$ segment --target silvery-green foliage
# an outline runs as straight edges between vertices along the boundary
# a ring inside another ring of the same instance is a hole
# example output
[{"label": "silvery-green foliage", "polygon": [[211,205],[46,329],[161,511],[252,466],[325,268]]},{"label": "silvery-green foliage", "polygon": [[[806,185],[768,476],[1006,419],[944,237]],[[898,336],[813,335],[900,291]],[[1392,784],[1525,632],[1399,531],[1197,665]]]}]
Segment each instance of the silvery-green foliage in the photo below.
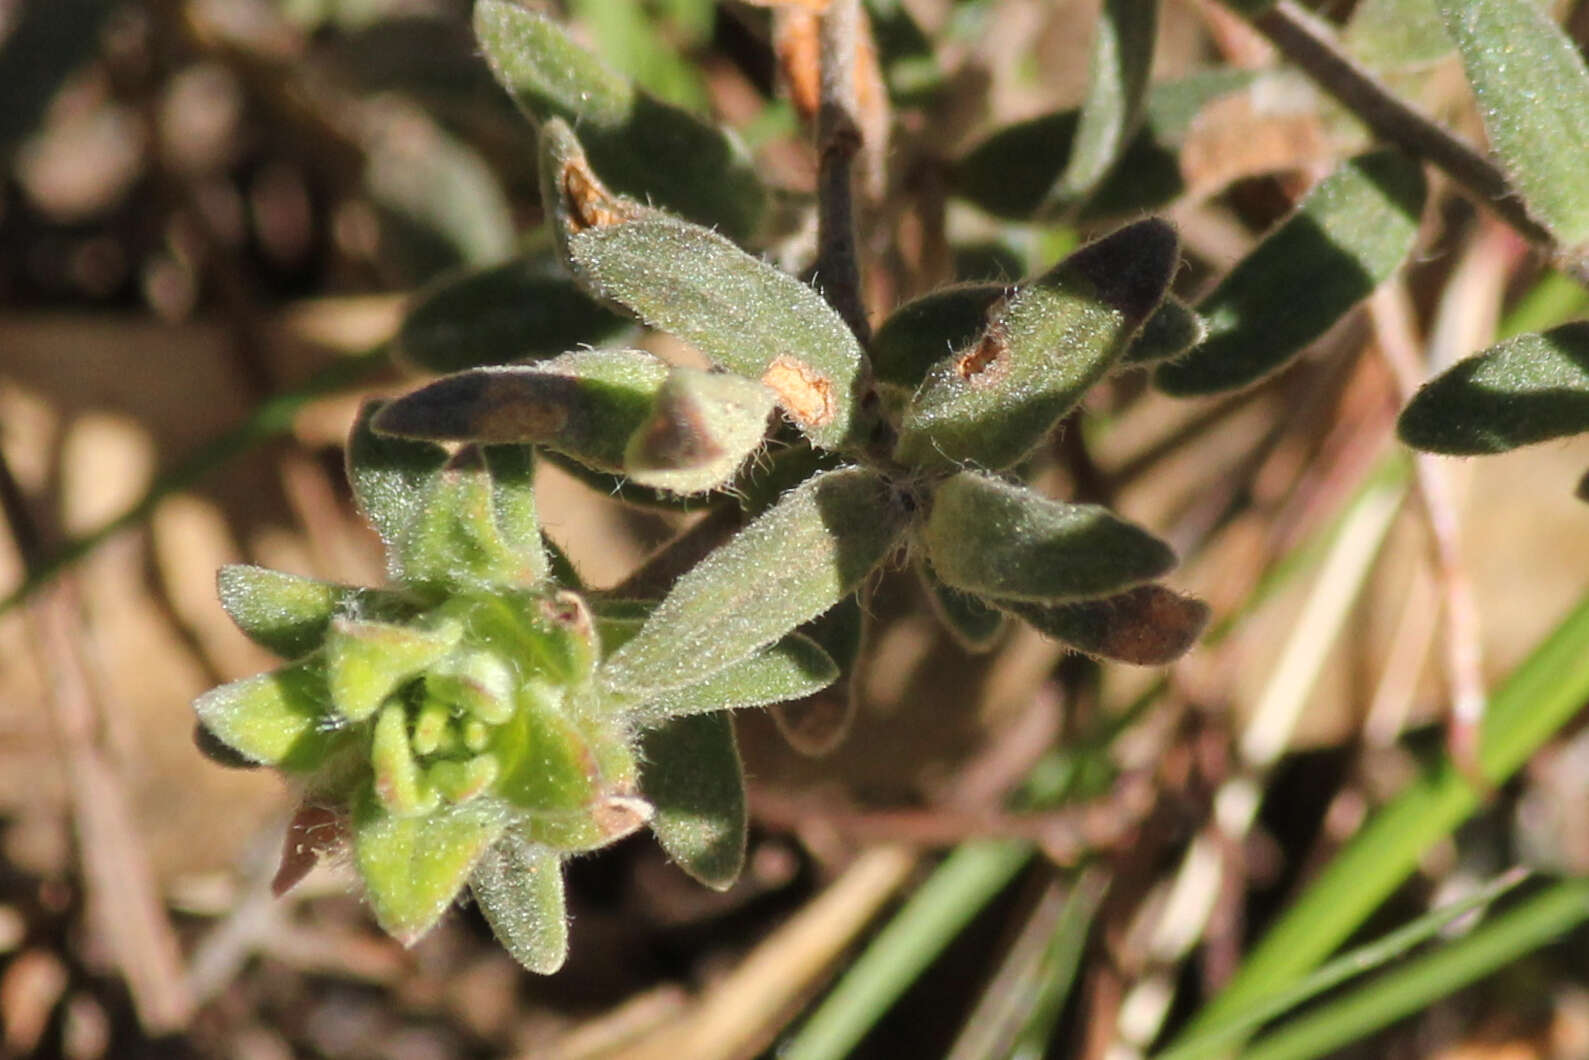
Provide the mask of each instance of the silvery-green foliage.
[{"label": "silvery-green foliage", "polygon": [[[240,565],[221,573],[222,603],[246,634],[287,660],[278,670],[215,688],[195,704],[207,744],[229,762],[272,766],[293,777],[309,812],[338,821],[378,922],[405,943],[423,935],[467,887],[508,951],[534,972],[554,972],[568,951],[561,862],[648,826],[679,867],[712,888],[730,887],[744,862],[747,800],[730,710],[769,706],[808,751],[832,746],[855,708],[845,677],[862,653],[870,586],[888,572],[913,564],[942,620],[969,652],[992,649],[1011,614],[1082,652],[1152,666],[1188,649],[1208,618],[1205,606],[1154,583],[1175,565],[1168,545],[1104,508],[1043,496],[1020,480],[1022,462],[1051,442],[1094,384],[1117,368],[1193,357],[1220,317],[1168,295],[1181,258],[1176,229],[1152,217],[1108,231],[1026,281],[945,288],[900,307],[866,347],[813,286],[763,260],[750,246],[766,195],[729,135],[646,95],[574,44],[555,23],[505,0],[480,0],[474,23],[491,70],[538,125],[540,184],[552,249],[440,280],[411,309],[397,341],[411,363],[447,374],[359,414],[347,446],[353,497],[386,546],[388,585],[347,587]],[[541,531],[534,472],[545,459],[645,503],[704,505],[725,536],[698,550],[688,534],[665,553],[680,566],[634,599],[590,593]],[[1154,4],[1119,4],[1121,47],[1080,119],[1075,164],[1060,163],[1064,195],[1111,201],[1107,175],[1126,168],[1139,119],[1154,133],[1186,125],[1179,94],[1146,90]],[[711,367],[675,365],[644,351],[602,346],[648,328],[688,341]],[[283,864],[287,883],[302,872],[301,852]],[[1194,85],[1203,98],[1229,85]]]}]

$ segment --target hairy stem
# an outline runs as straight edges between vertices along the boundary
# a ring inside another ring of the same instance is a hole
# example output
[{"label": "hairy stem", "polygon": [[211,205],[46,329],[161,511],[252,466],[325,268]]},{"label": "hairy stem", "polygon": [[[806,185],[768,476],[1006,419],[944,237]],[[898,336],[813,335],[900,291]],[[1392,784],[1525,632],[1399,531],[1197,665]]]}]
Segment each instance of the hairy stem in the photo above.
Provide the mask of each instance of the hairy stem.
[{"label": "hairy stem", "polygon": [[816,276],[826,298],[864,344],[871,335],[862,294],[856,244],[853,183],[854,161],[862,146],[856,89],[856,58],[862,15],[859,0],[832,0],[820,22],[820,102],[818,114],[819,182],[819,253]]}]

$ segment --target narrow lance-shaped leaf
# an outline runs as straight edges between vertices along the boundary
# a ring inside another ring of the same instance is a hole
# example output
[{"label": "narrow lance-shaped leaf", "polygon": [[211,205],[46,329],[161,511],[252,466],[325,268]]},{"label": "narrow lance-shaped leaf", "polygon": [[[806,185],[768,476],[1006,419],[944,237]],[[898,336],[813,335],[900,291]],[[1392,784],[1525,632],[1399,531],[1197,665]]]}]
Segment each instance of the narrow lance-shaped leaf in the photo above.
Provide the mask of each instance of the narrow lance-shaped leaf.
[{"label": "narrow lance-shaped leaf", "polygon": [[[1014,290],[1011,285],[995,283],[970,283],[941,288],[902,305],[884,321],[875,334],[869,349],[878,383],[914,391],[945,354],[970,342],[987,326],[989,311]],[[1204,340],[1207,328],[1198,313],[1174,295],[1166,295],[1132,340],[1119,362],[1121,366],[1148,364],[1178,356]]]},{"label": "narrow lance-shaped leaf", "polygon": [[1455,41],[1482,113],[1492,147],[1519,190],[1532,215],[1562,243],[1571,248],[1589,244],[1589,89],[1589,73],[1578,47],[1534,0],[1438,0],[1445,26]]},{"label": "narrow lance-shaped leaf", "polygon": [[917,562],[916,569],[920,580],[927,594],[930,606],[944,627],[967,652],[980,653],[992,649],[1005,625],[1005,615],[978,597],[947,586],[933,573],[929,563]]},{"label": "narrow lance-shaped leaf", "polygon": [[687,368],[674,368],[658,392],[649,418],[633,432],[624,453],[624,469],[639,485],[681,494],[699,493],[725,486],[748,457],[762,446],[776,399],[772,391],[759,383],[731,374],[704,372]]},{"label": "narrow lance-shaped leaf", "polygon": [[462,637],[462,627],[455,623],[446,623],[435,629],[343,618],[331,622],[325,641],[327,683],[334,708],[349,721],[361,721],[373,715],[387,697],[453,649]]},{"label": "narrow lance-shaped leaf", "polygon": [[333,727],[323,659],[318,653],[277,670],[221,685],[198,697],[193,706],[200,722],[211,735],[250,761],[275,766],[292,774],[312,771],[343,746]]},{"label": "narrow lance-shaped leaf", "polygon": [[1248,386],[1286,364],[1390,276],[1409,253],[1416,238],[1427,186],[1420,165],[1396,152],[1384,151],[1359,156],[1344,164],[1312,190],[1296,211],[1241,261],[1196,308],[1208,325],[1208,337],[1187,355],[1158,367],[1154,384],[1168,393],[1179,395],[1209,394]]},{"label": "narrow lance-shaped leaf", "polygon": [[1589,431],[1589,321],[1577,321],[1540,334],[1524,334],[1498,344],[1481,353],[1460,362],[1425,385],[1399,417],[1398,433],[1413,448],[1456,455],[1494,454],[1532,443]]},{"label": "narrow lance-shaped leaf", "polygon": [[1069,159],[1051,197],[1057,201],[1077,199],[1089,192],[1117,161],[1141,119],[1145,104],[1159,18],[1159,0],[1104,0],[1097,22],[1091,51],[1088,93],[1081,109]]},{"label": "narrow lance-shaped leaf", "polygon": [[552,974],[567,960],[568,932],[561,859],[556,853],[510,833],[489,848],[476,865],[469,881],[470,889],[497,939],[522,966],[539,974]]},{"label": "narrow lance-shaped leaf", "polygon": [[256,643],[287,659],[297,658],[318,647],[333,619],[340,614],[370,611],[391,612],[393,618],[402,614],[396,597],[373,590],[350,587],[246,564],[234,564],[221,567],[217,580],[221,605],[241,631]]},{"label": "narrow lance-shaped leaf", "polygon": [[538,364],[472,370],[445,377],[388,404],[374,421],[377,430],[403,436],[436,440],[534,444],[558,450],[602,471],[622,471],[626,440],[645,423],[668,376],[668,365],[646,352],[624,351],[575,351]]},{"label": "narrow lance-shaped leaf", "polygon": [[994,314],[979,338],[937,363],[906,410],[895,455],[902,462],[919,467],[954,468],[969,463],[995,469],[1011,466],[1030,453],[1122,354],[1132,336],[1162,300],[1179,258],[1175,230],[1162,220],[1148,219],[1122,228],[1069,256],[1046,275],[1019,288]]},{"label": "narrow lance-shaped leaf", "polygon": [[[1197,112],[1215,99],[1243,88],[1253,80],[1252,72],[1224,70],[1197,74],[1180,80],[1162,82],[1149,89],[1142,126],[1129,141],[1111,175],[1084,205],[1081,217],[1116,216],[1158,208],[1175,199],[1184,189],[1176,150]],[[1027,220],[1044,207],[1073,205],[1047,201],[1070,160],[1080,116],[1074,109],[1045,115],[1001,128],[970,150],[951,170],[952,188],[956,194],[999,218]]]},{"label": "narrow lance-shaped leaf", "polygon": [[875,377],[879,383],[914,391],[921,385],[930,370],[948,354],[974,340],[988,325],[990,312],[1017,289],[1013,285],[997,283],[966,283],[940,288],[910,301],[893,311],[876,330],[869,346]]},{"label": "narrow lance-shaped leaf", "polygon": [[461,891],[480,858],[502,833],[504,822],[500,809],[476,800],[422,816],[402,817],[391,815],[368,788],[354,809],[354,860],[381,928],[409,946],[433,926]]},{"label": "narrow lance-shaped leaf", "polygon": [[350,436],[347,452],[347,472],[357,503],[387,546],[389,573],[400,574],[394,547],[402,539],[431,485],[447,461],[447,452],[436,445],[377,434],[370,424],[382,406],[382,402],[370,401],[362,406]]},{"label": "narrow lance-shaped leaf", "polygon": [[1208,621],[1211,612],[1204,602],[1151,583],[1111,597],[1050,606],[1003,599],[996,603],[1029,623],[1038,630],[1085,654],[1141,666],[1165,665],[1181,657],[1197,641]]},{"label": "narrow lance-shaped leaf", "polygon": [[679,579],[637,635],[606,660],[602,671],[607,684],[617,689],[660,692],[696,683],[778,639],[847,596],[898,544],[911,517],[906,505],[886,480],[868,469],[846,468],[817,476],[791,493]]},{"label": "narrow lance-shaped leaf", "polygon": [[981,595],[1043,602],[1109,595],[1167,573],[1175,564],[1174,552],[1159,539],[1099,506],[1049,500],[1022,486],[979,473],[963,472],[946,479],[936,491],[921,537],[935,574],[949,586]]},{"label": "narrow lance-shaped leaf", "polygon": [[474,9],[474,28],[494,75],[524,111],[541,124],[558,117],[578,126],[598,168],[618,190],[675,211],[703,224],[715,226],[738,241],[755,234],[767,196],[747,154],[731,135],[643,92],[571,40],[552,20],[508,0],[479,0]]},{"label": "narrow lance-shaped leaf", "polygon": [[1122,366],[1142,366],[1176,358],[1201,343],[1207,337],[1207,326],[1202,317],[1177,297],[1170,295],[1165,298],[1135,337],[1120,362]]},{"label": "narrow lance-shaped leaf", "polygon": [[836,748],[850,729],[858,706],[856,683],[856,663],[866,639],[868,618],[862,599],[867,591],[864,587],[800,628],[802,633],[818,645],[835,663],[836,671],[842,679],[823,689],[769,706],[769,712],[782,737],[799,753],[814,757],[826,755]]},{"label": "narrow lance-shaped leaf", "polygon": [[531,359],[542,360],[581,346],[598,346],[632,328],[632,323],[596,303],[573,282],[554,255],[540,251],[520,256],[496,266],[449,275],[428,286],[405,317],[395,343],[402,356],[423,369],[441,373]]},{"label": "narrow lance-shaped leaf", "polygon": [[649,825],[668,855],[688,874],[713,889],[724,890],[738,878],[744,861],[747,819],[743,774],[730,714],[720,712],[676,718],[645,733],[642,742],[644,761],[642,789],[657,810]]},{"label": "narrow lance-shaped leaf", "polygon": [[[419,506],[403,537],[391,546],[389,558],[406,582],[454,589],[474,587],[532,587],[544,581],[548,567],[534,511],[528,450],[496,446],[492,461],[476,446],[462,448],[418,498]],[[493,463],[503,473],[500,483],[492,473]]]},{"label": "narrow lance-shaped leaf", "polygon": [[[575,203],[563,212],[577,219],[564,236],[572,274],[595,295],[626,307],[648,325],[684,338],[718,365],[769,386],[790,418],[818,445],[836,448],[858,432],[857,413],[866,382],[866,362],[855,336],[817,292],[799,280],[751,256],[714,231],[652,211],[638,213],[601,205],[592,210]],[[543,164],[564,166],[567,174],[580,173],[577,167],[548,155]]]},{"label": "narrow lance-shaped leaf", "polygon": [[801,634],[791,633],[763,649],[718,671],[704,680],[648,699],[631,716],[641,722],[743,708],[765,706],[812,694],[830,686],[839,676],[839,666],[818,644]]}]

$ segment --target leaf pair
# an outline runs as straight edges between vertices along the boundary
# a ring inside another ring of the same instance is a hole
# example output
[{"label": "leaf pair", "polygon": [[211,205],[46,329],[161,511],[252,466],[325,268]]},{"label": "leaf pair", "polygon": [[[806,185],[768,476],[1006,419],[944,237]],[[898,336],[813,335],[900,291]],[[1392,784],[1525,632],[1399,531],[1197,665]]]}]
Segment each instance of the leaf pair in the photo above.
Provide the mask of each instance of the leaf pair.
[{"label": "leaf pair", "polygon": [[974,648],[985,644],[997,633],[996,609],[1011,612],[1041,631],[1085,653],[1140,665],[1161,665],[1185,653],[1207,622],[1208,608],[1200,602],[1149,583],[1173,569],[1176,556],[1162,541],[1100,507],[1047,500],[1023,487],[985,475],[966,472],[947,479],[935,493],[932,510],[919,532],[939,610],[960,638]]},{"label": "leaf pair", "polygon": [[541,446],[561,452],[594,470],[627,476],[641,485],[680,494],[704,492],[727,484],[747,457],[761,446],[775,398],[769,388],[736,376],[672,366],[640,351],[579,351],[530,365],[472,370],[448,376],[393,402],[381,411],[374,425],[380,431],[412,438]]}]

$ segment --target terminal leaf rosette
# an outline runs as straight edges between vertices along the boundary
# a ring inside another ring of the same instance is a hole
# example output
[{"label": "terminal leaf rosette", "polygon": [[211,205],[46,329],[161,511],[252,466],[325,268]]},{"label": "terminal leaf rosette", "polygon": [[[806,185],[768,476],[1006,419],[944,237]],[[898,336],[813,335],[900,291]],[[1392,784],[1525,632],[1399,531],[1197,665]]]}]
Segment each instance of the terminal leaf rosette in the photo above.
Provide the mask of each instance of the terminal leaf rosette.
[{"label": "terminal leaf rosette", "polygon": [[[227,566],[219,575],[222,605],[248,637],[291,661],[271,672],[235,681],[203,694],[195,703],[204,745],[228,764],[272,766],[293,780],[303,797],[277,879],[278,892],[298,881],[324,850],[347,845],[380,926],[407,944],[425,934],[467,887],[510,952],[533,971],[550,972],[562,964],[567,944],[560,863],[569,856],[606,846],[648,824],[684,870],[717,888],[733,882],[744,856],[744,787],[728,709],[807,695],[834,681],[838,668],[815,643],[781,628],[722,665],[679,674],[664,693],[624,693],[602,677],[603,657],[645,628],[654,603],[593,601],[558,584],[534,507],[529,446],[468,443],[451,454],[430,442],[381,435],[372,430],[381,408],[373,403],[362,412],[350,442],[350,477],[358,503],[386,543],[391,585],[381,589],[348,587],[246,565]],[[671,399],[696,413],[720,392],[684,387]],[[772,398],[757,396],[757,416],[766,419]]]}]

